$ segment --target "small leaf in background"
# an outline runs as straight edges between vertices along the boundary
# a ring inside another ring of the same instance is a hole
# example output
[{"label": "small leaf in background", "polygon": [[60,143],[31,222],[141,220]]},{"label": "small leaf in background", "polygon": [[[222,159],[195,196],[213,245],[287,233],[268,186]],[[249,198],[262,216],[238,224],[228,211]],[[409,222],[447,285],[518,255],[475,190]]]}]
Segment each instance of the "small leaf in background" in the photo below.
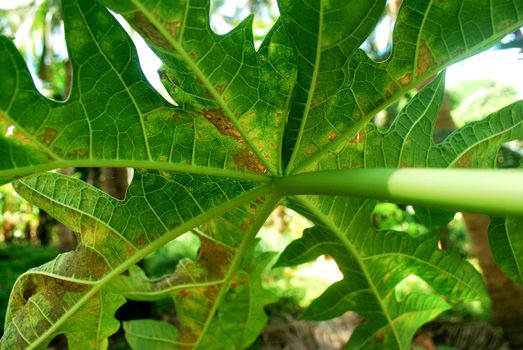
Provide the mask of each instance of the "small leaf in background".
[{"label": "small leaf in background", "polygon": [[500,269],[504,272],[512,279],[523,286],[523,233],[522,229],[523,225],[523,219],[511,217],[504,219],[497,218],[492,221],[489,228],[489,241],[494,258]]}]

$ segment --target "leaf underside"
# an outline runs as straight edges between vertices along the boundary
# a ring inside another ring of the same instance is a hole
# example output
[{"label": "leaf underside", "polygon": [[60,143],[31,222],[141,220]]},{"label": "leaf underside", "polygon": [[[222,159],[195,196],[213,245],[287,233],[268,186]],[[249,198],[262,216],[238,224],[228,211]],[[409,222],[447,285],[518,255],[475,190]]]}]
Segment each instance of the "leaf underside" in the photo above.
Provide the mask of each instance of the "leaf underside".
[{"label": "leaf underside", "polygon": [[[257,253],[255,236],[274,207],[283,200],[271,189],[270,178],[309,171],[355,168],[440,167],[494,167],[500,145],[523,136],[523,105],[521,101],[455,131],[439,144],[434,141],[435,125],[444,92],[444,67],[495,44],[504,35],[523,25],[523,3],[508,1],[403,1],[394,30],[392,51],[387,61],[374,62],[359,48],[378,23],[386,0],[278,1],[281,15],[257,51],[254,47],[251,16],[223,37],[212,32],[209,25],[209,0],[100,0],[62,0],[66,39],[73,75],[70,97],[64,102],[51,101],[38,94],[25,64],[10,39],[0,37],[0,129],[13,131],[0,133],[0,183],[14,181],[17,192],[77,232],[78,246],[44,265],[26,272],[18,279],[11,296],[1,349],[44,348],[57,334],[65,334],[71,349],[106,349],[109,337],[120,328],[113,314],[127,299],[151,301],[170,298],[176,307],[177,327],[164,321],[136,320],[124,323],[127,342],[134,349],[245,348],[252,344],[267,321],[263,307],[275,299],[263,290],[261,276],[275,256]],[[366,318],[347,344],[348,349],[408,349],[414,332],[422,325],[457,303],[486,300],[486,293],[478,272],[457,256],[437,247],[438,238],[430,234],[415,239],[405,233],[376,231],[370,220],[375,201],[337,196],[296,196],[287,198],[288,205],[316,224],[282,253],[278,265],[296,265],[326,253],[334,257],[345,278],[331,286],[307,309],[306,318],[329,319],[352,309]],[[24,177],[56,168],[79,166],[116,166],[137,168],[124,200],[118,200],[77,179],[50,172]],[[153,280],[135,265],[148,254],[191,229],[201,242],[196,260],[184,259],[171,273]],[[178,106],[170,105],[146,82],[130,39],[104,6],[123,16],[140,33],[162,61],[161,78]],[[412,88],[433,79],[409,101],[388,130],[380,130],[370,122],[374,115]],[[497,236],[502,250],[509,246],[514,253],[502,266],[521,283],[516,243],[510,243],[518,225],[509,220]],[[410,275],[418,275],[432,287],[434,294],[412,294],[398,301],[396,285]]]}]

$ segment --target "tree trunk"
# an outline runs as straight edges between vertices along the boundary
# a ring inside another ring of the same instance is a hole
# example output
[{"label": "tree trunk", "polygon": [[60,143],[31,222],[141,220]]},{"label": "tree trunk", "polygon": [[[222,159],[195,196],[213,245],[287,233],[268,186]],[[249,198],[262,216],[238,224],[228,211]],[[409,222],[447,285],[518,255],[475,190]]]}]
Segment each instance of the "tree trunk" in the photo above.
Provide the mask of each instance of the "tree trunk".
[{"label": "tree trunk", "polygon": [[463,216],[467,228],[474,253],[478,259],[479,264],[483,272],[484,279],[492,302],[491,309],[492,317],[503,329],[505,336],[513,349],[523,349],[523,287],[519,285],[507,277],[498,267],[495,262],[489,245],[488,236],[488,227],[491,220],[487,215],[464,213]]}]

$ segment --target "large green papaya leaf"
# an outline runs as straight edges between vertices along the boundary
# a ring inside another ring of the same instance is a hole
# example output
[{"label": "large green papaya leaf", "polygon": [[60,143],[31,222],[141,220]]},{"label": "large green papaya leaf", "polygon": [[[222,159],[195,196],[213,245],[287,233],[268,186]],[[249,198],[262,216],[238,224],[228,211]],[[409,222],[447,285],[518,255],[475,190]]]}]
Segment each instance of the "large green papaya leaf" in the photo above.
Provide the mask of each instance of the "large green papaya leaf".
[{"label": "large green papaya leaf", "polygon": [[119,166],[167,169],[232,176],[241,176],[242,172],[264,172],[265,170],[244,143],[235,136],[235,132],[220,130],[203,114],[170,105],[147,83],[140,69],[136,51],[126,33],[111,14],[92,0],[85,1],[65,0],[63,6],[66,37],[73,73],[70,97],[64,102],[52,101],[38,94],[23,60],[10,40],[0,36],[0,92],[0,128],[4,130],[12,128],[10,133],[0,133],[0,147],[4,156],[0,158],[0,182],[4,183],[20,176],[48,169],[73,166]]},{"label": "large green papaya leaf", "polygon": [[[109,12],[93,0],[62,0],[66,39],[73,68],[73,85],[67,102],[46,100],[38,93],[22,60],[10,40],[0,37],[0,127],[7,132],[0,133],[0,182],[59,167],[82,166],[141,167],[122,202],[76,179],[50,173],[26,178],[15,184],[21,194],[78,232],[78,248],[20,276],[11,298],[1,349],[42,348],[56,335],[65,334],[71,348],[106,348],[108,336],[118,329],[114,314],[125,299],[154,300],[170,296],[176,305],[179,328],[146,319],[125,324],[128,341],[135,348],[212,348],[215,344],[232,349],[249,347],[266,320],[262,308],[270,300],[260,287],[260,274],[269,259],[250,256],[256,233],[284,192],[268,177],[318,170],[388,167],[492,167],[500,144],[522,136],[522,102],[515,103],[479,122],[465,126],[437,145],[433,140],[434,125],[443,93],[443,76],[439,76],[407,105],[389,130],[381,131],[368,123],[375,113],[452,63],[484,49],[523,24],[523,3],[508,1],[404,1],[395,26],[393,52],[385,62],[373,62],[359,47],[378,21],[385,1],[280,0],[281,16],[258,50],[254,50],[250,18],[222,37],[209,28],[209,0],[100,0],[103,4],[123,16],[142,35],[164,63],[161,77],[179,106],[169,105],[146,83],[130,40]],[[369,225],[373,201],[335,196],[307,196],[290,197],[289,204],[317,225],[287,250],[280,261],[291,264],[325,253],[333,254],[346,278],[330,288],[309,308],[308,317],[326,318],[354,309],[368,320],[355,333],[348,348],[407,349],[415,329],[456,302],[485,299],[478,273],[454,256],[438,249],[434,236],[415,239],[399,232],[378,232]],[[184,260],[175,271],[159,280],[151,280],[133,265],[147,255],[189,229],[195,231],[202,245],[196,261]],[[399,302],[394,296],[395,285],[409,274],[422,276],[440,296],[412,294]]]},{"label": "large green papaya leaf", "polygon": [[[297,142],[287,172],[309,171],[316,169],[316,161],[327,156],[332,151],[345,144],[347,139],[358,138],[358,133],[378,111],[384,108],[395,99],[450,64],[463,59],[484,49],[523,24],[523,3],[507,0],[492,3],[487,0],[439,1],[403,0],[393,31],[392,53],[384,62],[374,62],[360,49],[353,54],[337,51],[336,55],[328,56],[324,64],[335,69],[342,62],[347,61],[342,71],[343,77],[333,79],[339,88],[327,89],[322,85],[322,91],[333,91],[330,95],[321,95],[320,101],[314,98],[308,99],[301,115],[295,116],[292,128]],[[322,66],[317,64],[322,56],[310,54],[317,47],[329,46],[332,39],[322,33],[333,32],[345,28],[337,23],[345,23],[347,17],[340,11],[333,15],[327,10],[337,10],[342,4],[350,3],[354,12],[366,8],[372,13],[370,2],[378,6],[383,1],[320,1],[305,5],[290,1],[281,1],[284,9],[286,3],[293,3],[289,8],[296,12],[292,19],[303,33],[308,32],[312,41],[297,50],[299,56],[316,58],[316,71]],[[321,82],[322,75],[308,74],[312,87]],[[365,29],[369,20],[365,12],[360,17],[360,23]],[[315,7],[315,11],[305,13],[311,7]]]},{"label": "large green papaya leaf", "polygon": [[[308,2],[305,6],[303,1],[280,1],[280,8],[283,24],[288,33],[292,33],[291,38],[294,50],[298,53],[298,68],[296,84],[294,88],[288,123],[286,127],[285,142],[285,159],[291,163],[291,154],[298,158],[300,152],[293,152],[295,143],[300,144],[306,127],[319,125],[318,120],[324,112],[327,118],[328,111],[340,88],[346,83],[347,77],[346,70],[348,61],[375,27],[385,6],[385,0],[369,1],[318,1]],[[312,119],[306,122],[308,118]]]},{"label": "large green papaya leaf", "polygon": [[[5,333],[0,344],[2,349],[42,348],[58,334],[66,334],[70,348],[106,348],[107,338],[119,328],[113,314],[127,295],[108,283],[148,254],[175,237],[198,225],[202,236],[201,259],[197,264],[185,265],[185,276],[178,281],[172,278],[171,283],[185,284],[187,288],[175,292],[182,325],[180,335],[182,342],[197,342],[212,320],[220,302],[233,284],[241,285],[247,283],[239,269],[243,258],[258,229],[274,206],[274,201],[266,201],[263,196],[268,190],[253,183],[207,176],[152,172],[137,172],[124,200],[118,200],[76,178],[50,173],[27,178],[16,183],[16,188],[19,193],[63,222],[77,232],[78,245],[74,251],[62,254],[47,264],[29,271],[20,277],[15,285],[9,305]],[[192,286],[186,285],[193,277]]]},{"label": "large green papaya leaf", "polygon": [[[332,285],[308,307],[304,317],[312,319],[329,319],[340,315],[349,310],[355,311],[365,318],[366,322],[355,330],[348,344],[347,349],[373,348],[409,349],[412,337],[419,327],[442,312],[450,308],[449,304],[476,301],[487,302],[488,298],[480,275],[475,269],[456,254],[451,254],[437,249],[438,237],[434,235],[426,235],[419,238],[414,238],[405,233],[377,231],[373,228],[368,215],[375,205],[375,201],[347,201],[345,213],[333,213],[328,217],[320,212],[304,199],[297,199],[293,207],[304,213],[310,210],[309,217],[316,218],[316,226],[305,231],[304,236],[287,247],[278,264],[284,266],[298,264],[311,260],[322,254],[333,256],[344,276],[343,280]],[[410,295],[407,299],[399,301],[395,291],[396,285],[410,275],[417,275],[426,281],[440,295],[445,296],[445,301],[435,295]],[[335,214],[341,219],[336,222],[330,218]]]},{"label": "large green papaya leaf", "polygon": [[[349,310],[357,311],[368,320],[357,329],[347,347],[351,349],[380,347],[395,349],[408,349],[410,340],[417,328],[448,307],[438,298],[413,297],[404,303],[395,303],[394,287],[411,273],[425,279],[438,293],[453,301],[485,300],[486,296],[480,275],[469,265],[458,258],[438,249],[436,237],[411,238],[407,234],[378,232],[372,228],[370,218],[375,203],[367,200],[337,196],[299,196],[290,199],[292,207],[312,220],[317,226],[283,253],[281,264],[302,262],[307,258],[313,258],[323,252],[333,255],[344,274],[345,279],[332,286],[310,306],[308,317],[321,319],[335,316]],[[444,80],[441,74],[415,96],[404,108],[387,131],[380,131],[373,125],[369,125],[361,134],[361,141],[349,142],[337,152],[317,165],[321,169],[379,167],[436,167],[453,166],[466,160],[469,167],[474,159],[478,159],[476,166],[494,166],[497,152],[501,143],[523,136],[523,123],[519,117],[522,104],[518,102],[486,118],[456,131],[440,144],[434,144],[433,133],[444,91]]]},{"label": "large green papaya leaf", "polygon": [[267,168],[273,175],[281,171],[280,158],[284,124],[288,116],[288,106],[295,78],[294,56],[285,30],[278,24],[270,32],[258,51],[255,51],[252,30],[252,16],[244,21],[231,32],[223,36],[217,35],[210,29],[208,0],[188,0],[168,2],[163,1],[115,0],[117,1],[101,1],[114,11],[123,15],[134,28],[142,34],[164,63],[164,80],[175,101],[188,110],[193,110],[202,115],[215,125],[222,134],[230,135],[242,143],[248,144],[259,159],[260,167]]}]

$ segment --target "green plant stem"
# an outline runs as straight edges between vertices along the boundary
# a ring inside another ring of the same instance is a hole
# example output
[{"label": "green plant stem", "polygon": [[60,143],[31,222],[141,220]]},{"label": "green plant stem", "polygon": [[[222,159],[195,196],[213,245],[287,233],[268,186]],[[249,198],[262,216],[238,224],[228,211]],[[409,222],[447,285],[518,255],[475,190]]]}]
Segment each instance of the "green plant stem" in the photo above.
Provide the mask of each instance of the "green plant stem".
[{"label": "green plant stem", "polygon": [[3,178],[9,179],[13,177],[21,178],[21,177],[51,170],[63,168],[94,167],[131,168],[137,168],[150,169],[199,174],[203,175],[227,177],[240,180],[251,181],[262,183],[271,183],[271,178],[270,176],[249,172],[230,169],[224,169],[202,166],[187,164],[174,163],[162,161],[136,160],[87,159],[83,160],[60,160],[52,161],[37,165],[33,165],[4,170],[0,170],[0,180]]},{"label": "green plant stem", "polygon": [[480,170],[458,169],[348,169],[307,173],[286,177],[276,178],[274,183],[278,191],[284,195],[293,195],[316,194],[353,196],[386,200],[408,204],[419,205],[492,214],[523,216],[523,171],[515,170]]}]

